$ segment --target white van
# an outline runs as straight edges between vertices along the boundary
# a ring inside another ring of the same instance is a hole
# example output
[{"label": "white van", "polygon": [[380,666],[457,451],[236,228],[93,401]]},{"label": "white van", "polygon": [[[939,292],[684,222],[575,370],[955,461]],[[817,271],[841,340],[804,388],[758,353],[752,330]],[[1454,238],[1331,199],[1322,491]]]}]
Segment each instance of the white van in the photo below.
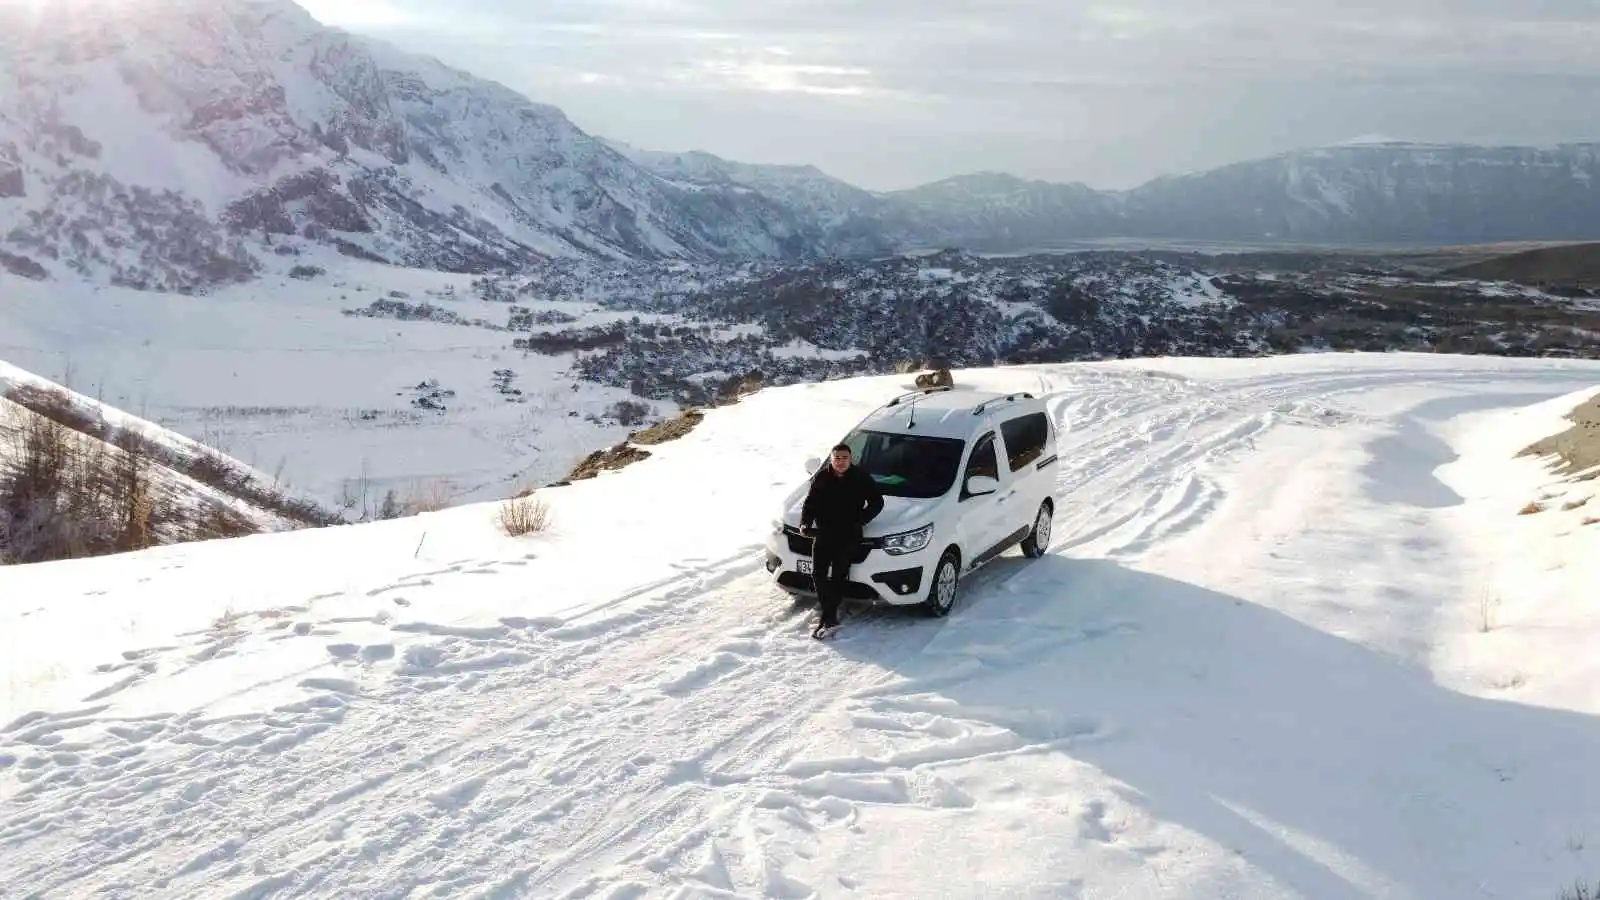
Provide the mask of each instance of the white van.
[{"label": "white van", "polygon": [[[862,420],[841,442],[852,448],[854,463],[872,476],[885,496],[885,507],[868,525],[850,573],[844,600],[897,605],[921,605],[932,616],[945,616],[953,609],[960,575],[980,568],[1017,544],[1030,559],[1047,551],[1056,504],[1054,493],[1057,479],[1056,430],[1043,402],[1028,393],[1006,394],[947,388],[926,389],[897,397]],[[811,539],[800,535],[800,511],[809,488],[809,479],[789,494],[768,538],[766,568],[780,588],[796,596],[815,596]],[[813,476],[823,463],[821,458],[811,458],[805,468]]]}]

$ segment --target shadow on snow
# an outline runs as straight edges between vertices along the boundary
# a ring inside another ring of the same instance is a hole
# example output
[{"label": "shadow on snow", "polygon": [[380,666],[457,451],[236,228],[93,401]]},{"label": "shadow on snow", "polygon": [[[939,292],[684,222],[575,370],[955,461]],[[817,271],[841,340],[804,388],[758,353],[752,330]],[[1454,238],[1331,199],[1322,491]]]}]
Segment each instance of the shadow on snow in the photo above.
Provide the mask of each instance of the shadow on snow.
[{"label": "shadow on snow", "polygon": [[[1314,897],[1366,897],[1388,885],[1420,897],[1486,889],[1496,896],[1546,896],[1581,876],[1572,841],[1600,830],[1600,717],[1467,696],[1433,684],[1427,673],[1243,599],[1105,561],[1048,556],[1036,561],[1005,557],[970,579],[951,619],[935,622],[895,610],[858,617],[868,635],[845,633],[832,652],[890,669],[907,680],[895,693],[941,698],[952,715],[1015,730],[1018,722],[1101,722],[1112,737],[1072,743],[1059,751],[1094,766],[1125,786],[1128,800],[1235,850],[1290,888]],[[1329,869],[1316,845],[1359,863],[1372,876],[1356,884]],[[1570,875],[1545,880],[1569,865]]]}]

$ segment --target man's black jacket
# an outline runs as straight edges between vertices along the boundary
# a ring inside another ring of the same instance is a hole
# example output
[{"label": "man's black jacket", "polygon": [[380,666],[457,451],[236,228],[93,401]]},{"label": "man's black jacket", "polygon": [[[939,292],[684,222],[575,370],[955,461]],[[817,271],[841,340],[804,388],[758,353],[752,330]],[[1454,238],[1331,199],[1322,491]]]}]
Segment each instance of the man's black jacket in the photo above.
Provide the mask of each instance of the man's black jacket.
[{"label": "man's black jacket", "polygon": [[884,505],[884,498],[876,483],[864,469],[852,464],[842,475],[826,464],[814,476],[801,513],[801,525],[813,527],[821,540],[860,540],[864,526],[880,513]]}]

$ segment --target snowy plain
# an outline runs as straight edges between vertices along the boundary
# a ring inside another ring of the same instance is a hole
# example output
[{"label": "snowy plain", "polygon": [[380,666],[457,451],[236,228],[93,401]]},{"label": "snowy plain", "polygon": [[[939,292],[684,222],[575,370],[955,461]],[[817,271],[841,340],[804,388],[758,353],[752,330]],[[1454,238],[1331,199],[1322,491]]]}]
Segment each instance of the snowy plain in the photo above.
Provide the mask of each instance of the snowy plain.
[{"label": "snowy plain", "polygon": [[[428,303],[466,319],[506,325],[511,304],[480,300],[471,290],[471,276],[389,266],[309,251],[297,258],[271,260],[278,270],[255,282],[195,297],[73,282],[34,282],[0,273],[0,358],[216,448],[333,508],[353,492],[375,508],[390,488],[401,498],[440,493],[453,502],[496,499],[561,479],[587,453],[622,439],[631,429],[603,421],[607,409],[621,400],[639,400],[627,392],[569,377],[570,358],[514,350],[515,333],[471,326],[343,315],[400,291],[408,304]],[[609,322],[619,315],[590,303],[543,301],[534,296],[516,305],[577,316],[574,327]],[[411,401],[432,391],[417,389],[431,379],[445,392],[444,411],[414,408]],[[305,282],[286,275],[292,265],[321,265],[328,273]],[[495,372],[512,369],[515,399],[500,391]],[[660,416],[678,411],[672,403],[654,403]]]},{"label": "snowy plain", "polygon": [[[828,644],[807,637],[806,614],[766,582],[759,546],[778,501],[803,475],[800,463],[906,385],[903,375],[771,389],[710,413],[701,427],[634,467],[542,494],[554,513],[550,532],[518,540],[497,533],[493,503],[464,506],[408,519],[0,570],[0,884],[7,896],[756,898],[1433,897],[1552,898],[1578,878],[1600,878],[1600,697],[1592,649],[1600,639],[1600,537],[1593,481],[1562,480],[1519,449],[1565,427],[1561,415],[1600,389],[1600,364],[1424,355],[1308,354],[1255,360],[1145,360],[957,372],[958,384],[1044,392],[1062,432],[1058,515],[1050,554],[1032,562],[1011,553],[966,580],[954,615],[938,622],[900,611],[862,611]],[[1517,515],[1548,494],[1547,512]]]}]

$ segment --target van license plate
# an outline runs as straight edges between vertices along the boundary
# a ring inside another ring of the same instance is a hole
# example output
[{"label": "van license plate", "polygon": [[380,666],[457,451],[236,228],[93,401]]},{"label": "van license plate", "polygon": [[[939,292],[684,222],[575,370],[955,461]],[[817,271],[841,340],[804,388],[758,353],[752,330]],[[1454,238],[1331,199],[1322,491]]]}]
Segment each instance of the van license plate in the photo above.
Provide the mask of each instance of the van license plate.
[{"label": "van license plate", "polygon": [[799,560],[797,563],[797,573],[804,575],[811,575],[813,572],[813,562],[810,560]]}]

